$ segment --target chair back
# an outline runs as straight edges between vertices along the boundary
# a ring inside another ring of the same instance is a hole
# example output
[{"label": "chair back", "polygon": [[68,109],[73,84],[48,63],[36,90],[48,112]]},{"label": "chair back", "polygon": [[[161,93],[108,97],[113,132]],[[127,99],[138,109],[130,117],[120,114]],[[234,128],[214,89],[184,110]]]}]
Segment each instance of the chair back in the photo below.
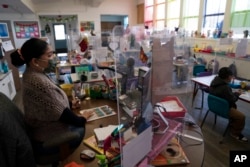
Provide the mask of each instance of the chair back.
[{"label": "chair back", "polygon": [[225,99],[209,94],[208,97],[208,106],[209,110],[217,115],[228,119],[229,117],[229,110],[230,110],[228,101],[225,100]]},{"label": "chair back", "polygon": [[21,111],[7,96],[0,92],[0,149],[0,166],[6,166],[10,167],[23,166],[36,167],[35,159],[33,155],[33,150],[28,136],[27,133],[26,125],[24,121],[23,115]]},{"label": "chair back", "polygon": [[210,71],[206,71],[198,73],[195,75],[198,77],[208,76],[212,75],[212,72]]},{"label": "chair back", "polygon": [[205,65],[201,64],[196,64],[198,65],[194,65],[193,68],[193,76],[197,76],[198,73],[206,71],[205,70]]}]

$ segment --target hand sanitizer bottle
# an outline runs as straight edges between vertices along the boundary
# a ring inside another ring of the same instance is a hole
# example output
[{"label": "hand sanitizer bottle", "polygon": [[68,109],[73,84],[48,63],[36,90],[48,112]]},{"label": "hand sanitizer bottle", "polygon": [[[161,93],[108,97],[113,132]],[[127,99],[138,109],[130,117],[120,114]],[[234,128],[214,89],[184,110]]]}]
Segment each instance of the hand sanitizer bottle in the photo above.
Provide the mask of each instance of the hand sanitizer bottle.
[{"label": "hand sanitizer bottle", "polygon": [[0,60],[0,74],[3,73],[2,62]]},{"label": "hand sanitizer bottle", "polygon": [[7,60],[4,60],[4,62],[2,62],[2,68],[4,73],[7,73],[9,70]]}]

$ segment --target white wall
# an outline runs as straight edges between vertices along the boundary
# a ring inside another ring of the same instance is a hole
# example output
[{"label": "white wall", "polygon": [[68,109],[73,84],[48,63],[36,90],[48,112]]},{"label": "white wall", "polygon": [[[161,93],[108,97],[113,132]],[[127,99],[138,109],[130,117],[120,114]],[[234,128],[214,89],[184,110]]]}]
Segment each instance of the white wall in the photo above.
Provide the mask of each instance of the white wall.
[{"label": "white wall", "polygon": [[[37,15],[28,15],[12,14],[1,14],[1,20],[12,20],[12,26],[13,32],[15,32],[13,26],[13,21],[39,21],[38,15],[78,15],[78,27],[81,21],[95,21],[95,33],[99,34],[101,30],[100,19],[100,15],[104,14],[107,15],[128,15],[129,19],[129,25],[136,25],[137,21],[137,0],[107,0],[103,1],[99,7],[92,7],[84,5],[82,1],[65,1],[65,0],[58,3],[51,1],[49,3],[45,3],[39,2],[39,8],[35,10]],[[19,48],[23,43],[27,39],[17,39],[14,37],[16,47]],[[40,30],[44,28],[41,27],[39,22]]]},{"label": "white wall", "polygon": [[128,15],[129,19],[129,25],[135,25],[137,21],[137,2],[134,0],[104,0],[99,7],[92,7],[84,5],[82,2],[78,1],[62,1],[59,3],[54,3],[52,0],[51,3],[42,3],[39,5],[39,9],[37,9],[37,14],[40,15],[48,15],[52,14],[59,15],[57,14],[64,15],[73,14],[78,16],[78,24],[80,25],[81,20],[82,21],[94,21],[95,23],[95,32],[98,32],[97,33],[101,31],[100,19],[100,15],[104,14],[107,15]]}]

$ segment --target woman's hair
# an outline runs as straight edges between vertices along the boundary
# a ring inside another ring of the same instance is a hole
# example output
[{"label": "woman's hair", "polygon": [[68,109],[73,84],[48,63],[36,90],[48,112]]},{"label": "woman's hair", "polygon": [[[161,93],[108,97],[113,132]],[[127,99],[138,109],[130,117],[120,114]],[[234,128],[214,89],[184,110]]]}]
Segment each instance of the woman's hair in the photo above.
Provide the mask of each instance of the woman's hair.
[{"label": "woman's hair", "polygon": [[[11,54],[12,64],[15,66],[20,66],[24,64],[25,64],[28,66],[29,66],[29,62],[33,59],[31,58],[39,58],[46,52],[48,45],[49,44],[45,41],[38,38],[31,38],[24,43],[21,48],[21,56],[17,51],[17,50],[12,53]],[[18,54],[19,56],[16,55]]]},{"label": "woman's hair", "polygon": [[18,49],[15,50],[15,51],[10,54],[11,59],[11,63],[16,67],[19,67],[23,65],[24,63],[24,61],[19,53]]},{"label": "woman's hair", "polygon": [[223,79],[227,79],[229,76],[233,76],[233,73],[229,67],[222,67],[219,71],[218,76],[219,74],[219,77]]}]

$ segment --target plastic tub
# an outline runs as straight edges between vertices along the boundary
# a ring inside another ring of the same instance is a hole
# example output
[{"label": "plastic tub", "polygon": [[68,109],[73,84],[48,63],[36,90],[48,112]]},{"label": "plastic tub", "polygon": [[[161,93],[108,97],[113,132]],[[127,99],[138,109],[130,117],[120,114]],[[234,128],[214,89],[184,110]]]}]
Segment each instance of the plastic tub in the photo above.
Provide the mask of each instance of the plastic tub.
[{"label": "plastic tub", "polygon": [[72,96],[72,94],[73,84],[62,84],[59,86],[63,89],[61,90],[65,90],[63,91],[65,92],[67,96]]}]

